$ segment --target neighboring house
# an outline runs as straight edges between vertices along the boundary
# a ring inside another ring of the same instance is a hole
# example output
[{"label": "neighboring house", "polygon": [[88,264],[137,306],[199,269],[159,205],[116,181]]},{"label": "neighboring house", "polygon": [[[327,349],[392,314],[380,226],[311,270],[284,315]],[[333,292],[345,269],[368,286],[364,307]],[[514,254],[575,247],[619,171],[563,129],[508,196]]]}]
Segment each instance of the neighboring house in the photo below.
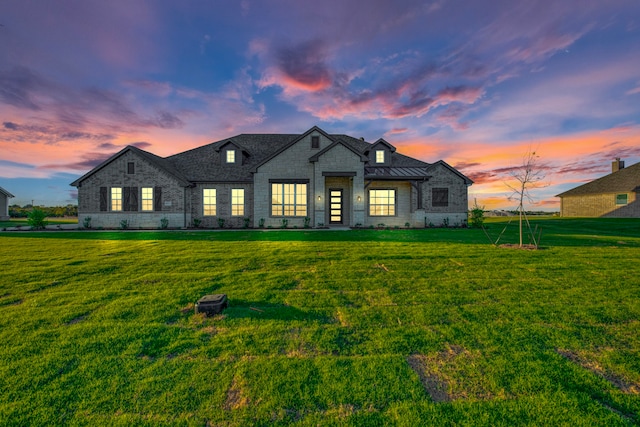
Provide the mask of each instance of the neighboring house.
[{"label": "neighboring house", "polygon": [[9,198],[16,197],[4,189],[5,188],[0,187],[0,220],[10,220],[9,213]]},{"label": "neighboring house", "polygon": [[612,164],[612,173],[563,193],[556,196],[561,198],[561,216],[570,217],[615,217],[640,218],[640,201],[637,196],[640,191],[640,162],[626,168],[623,161],[618,158]]},{"label": "neighboring house", "polygon": [[224,227],[281,227],[285,221],[288,227],[349,226],[403,226],[421,227],[445,224],[452,226],[466,224],[468,207],[467,187],[472,184],[471,180],[443,161],[428,163],[397,153],[395,147],[382,139],[372,143],[345,135],[328,134],[317,126],[302,134],[242,134],[168,157],[162,158],[132,146],[128,146],[71,184],[78,188],[79,223],[90,217],[92,227],[116,228],[125,219],[132,228],[158,228],[163,218],[169,227],[218,227],[224,219]]}]

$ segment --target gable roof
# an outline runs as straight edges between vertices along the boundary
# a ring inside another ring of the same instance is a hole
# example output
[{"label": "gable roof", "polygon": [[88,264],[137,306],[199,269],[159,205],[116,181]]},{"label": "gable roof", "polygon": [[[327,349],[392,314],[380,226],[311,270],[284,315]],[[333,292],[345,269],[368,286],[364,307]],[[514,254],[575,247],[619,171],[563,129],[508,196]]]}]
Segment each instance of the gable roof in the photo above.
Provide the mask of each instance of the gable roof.
[{"label": "gable roof", "polygon": [[[311,157],[309,161],[317,161],[318,157],[337,145],[342,145],[360,157],[372,177],[392,179],[420,179],[429,177],[429,167],[442,164],[464,179],[467,184],[473,183],[468,178],[442,161],[431,164],[394,152],[396,148],[380,138],[374,145],[362,139],[343,134],[329,134],[315,126],[302,134],[241,134],[163,158],[133,146],[128,146],[73,182],[72,186],[79,186],[83,180],[100,170],[128,151],[134,152],[150,163],[177,179],[181,185],[186,186],[201,182],[214,183],[218,182],[253,183],[253,174],[258,168],[310,134],[316,132],[327,138],[332,143]],[[388,146],[392,153],[386,166],[376,166],[373,170],[367,164],[368,160],[366,153],[377,144]],[[247,154],[240,163],[226,163],[222,158],[224,152],[223,147],[231,143]]]},{"label": "gable roof", "polygon": [[309,159],[310,162],[317,162],[321,156],[335,147],[339,145],[343,146],[354,153],[355,155],[359,156],[362,162],[366,162],[368,159],[366,156],[352,146],[346,143],[341,139],[337,139],[337,140],[311,157]]},{"label": "gable roof", "polygon": [[600,178],[559,194],[555,197],[575,196],[592,195],[608,193],[620,193],[640,191],[640,162],[625,168],[624,168]]},{"label": "gable roof", "polygon": [[132,152],[143,158],[145,160],[152,165],[174,177],[181,185],[186,186],[190,185],[189,181],[185,179],[182,173],[169,162],[165,159],[133,146],[127,146],[109,158],[93,169],[70,184],[70,185],[78,187],[83,180],[102,169],[115,160],[128,152]]},{"label": "gable roof", "polygon": [[0,193],[4,194],[7,198],[14,198],[15,196],[10,193],[6,190],[4,188],[0,187]]},{"label": "gable roof", "polygon": [[472,185],[473,181],[469,178],[442,160],[440,160],[430,165],[427,171],[432,170],[435,166],[440,165],[446,168],[463,179],[466,185]]}]

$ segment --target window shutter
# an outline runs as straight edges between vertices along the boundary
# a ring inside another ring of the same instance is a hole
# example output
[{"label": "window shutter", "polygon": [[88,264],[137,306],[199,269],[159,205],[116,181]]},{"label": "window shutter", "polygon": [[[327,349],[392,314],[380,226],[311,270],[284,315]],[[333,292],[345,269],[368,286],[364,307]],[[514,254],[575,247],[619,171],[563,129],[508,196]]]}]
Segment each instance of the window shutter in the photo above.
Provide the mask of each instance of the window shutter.
[{"label": "window shutter", "polygon": [[100,211],[107,211],[108,205],[108,191],[107,187],[100,187]]},{"label": "window shutter", "polygon": [[130,209],[128,210],[136,212],[138,211],[138,187],[131,187],[130,192]]},{"label": "window shutter", "polygon": [[154,190],[154,210],[157,211],[161,211],[162,209],[162,192],[161,187],[155,187]]},{"label": "window shutter", "polygon": [[124,187],[123,190],[123,211],[130,211],[130,207],[131,189],[130,187]]}]

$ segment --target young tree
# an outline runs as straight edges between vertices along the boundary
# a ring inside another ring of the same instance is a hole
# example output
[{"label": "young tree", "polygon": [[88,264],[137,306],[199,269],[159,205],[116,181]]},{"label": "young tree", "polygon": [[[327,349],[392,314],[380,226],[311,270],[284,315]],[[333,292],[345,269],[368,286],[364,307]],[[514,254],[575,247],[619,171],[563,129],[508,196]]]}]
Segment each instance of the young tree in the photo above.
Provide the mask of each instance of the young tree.
[{"label": "young tree", "polygon": [[[514,200],[518,201],[519,225],[519,247],[523,247],[523,217],[526,219],[524,208],[524,201],[525,199],[531,203],[534,201],[529,192],[533,189],[545,187],[549,184],[543,183],[545,176],[545,167],[539,161],[539,157],[536,152],[530,149],[523,157],[522,164],[512,170],[510,174],[513,179],[512,183],[506,182],[505,184],[512,190],[512,194],[509,196],[509,200]],[[537,244],[534,236],[534,244]]]}]

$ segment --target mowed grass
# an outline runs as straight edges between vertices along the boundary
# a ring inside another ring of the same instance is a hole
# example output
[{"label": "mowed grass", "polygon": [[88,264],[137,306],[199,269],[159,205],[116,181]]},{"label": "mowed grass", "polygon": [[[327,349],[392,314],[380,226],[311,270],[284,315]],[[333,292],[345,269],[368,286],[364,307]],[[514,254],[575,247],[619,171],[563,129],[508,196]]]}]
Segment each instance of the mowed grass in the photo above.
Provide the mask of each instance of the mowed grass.
[{"label": "mowed grass", "polygon": [[[543,228],[541,251],[507,249],[492,246],[482,230],[462,229],[320,231],[140,232],[53,232],[0,233],[0,421],[4,425],[407,425],[638,425],[640,417],[640,220],[580,220],[548,219],[533,221]],[[227,293],[230,305],[223,315],[209,318],[194,314],[193,302],[210,293]],[[496,238],[505,225],[504,220],[491,220],[489,233]],[[503,236],[504,243],[516,242],[514,223]]]}]

